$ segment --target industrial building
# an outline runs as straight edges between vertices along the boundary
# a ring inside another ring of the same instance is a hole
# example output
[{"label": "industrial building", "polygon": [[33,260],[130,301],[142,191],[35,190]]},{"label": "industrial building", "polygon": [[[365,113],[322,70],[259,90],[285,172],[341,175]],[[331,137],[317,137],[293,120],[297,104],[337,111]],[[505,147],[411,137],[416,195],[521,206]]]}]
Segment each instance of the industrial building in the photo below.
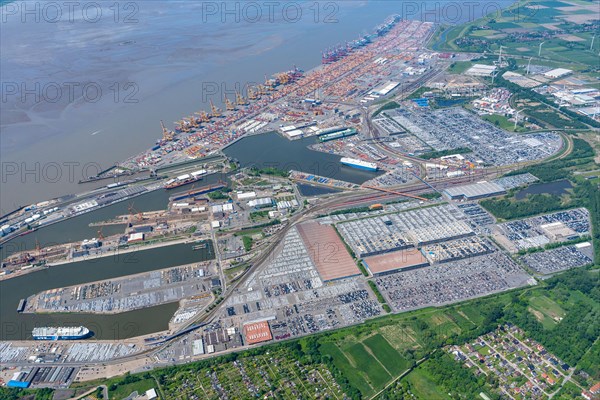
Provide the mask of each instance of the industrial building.
[{"label": "industrial building", "polygon": [[553,242],[565,241],[569,240],[574,237],[578,237],[578,234],[572,229],[568,227],[562,222],[558,221],[552,223],[540,225],[540,228],[545,235]]},{"label": "industrial building", "polygon": [[429,265],[428,261],[418,249],[414,248],[368,257],[363,260],[363,263],[370,273],[374,276],[380,276],[404,270],[408,270],[416,268],[424,267]]},{"label": "industrial building", "polygon": [[259,321],[261,322],[250,323],[243,325],[243,331],[246,344],[250,345],[263,342],[272,340],[272,334],[269,325],[267,321]]},{"label": "industrial building", "polygon": [[298,231],[322,280],[328,281],[360,275],[360,271],[351,256],[346,250],[344,245],[334,228],[328,225],[322,225],[317,222],[308,222],[298,226]]},{"label": "industrial building", "polygon": [[444,190],[444,194],[451,199],[456,200],[464,199],[469,200],[473,200],[506,194],[506,190],[501,186],[496,183],[484,181],[472,184],[448,188]]},{"label": "industrial building", "polygon": [[270,198],[261,198],[253,200],[252,200],[248,202],[248,206],[250,207],[257,208],[264,208],[273,206],[273,200]]},{"label": "industrial building", "polygon": [[497,69],[497,67],[492,65],[476,64],[475,64],[465,72],[466,75],[475,76],[491,76]]}]

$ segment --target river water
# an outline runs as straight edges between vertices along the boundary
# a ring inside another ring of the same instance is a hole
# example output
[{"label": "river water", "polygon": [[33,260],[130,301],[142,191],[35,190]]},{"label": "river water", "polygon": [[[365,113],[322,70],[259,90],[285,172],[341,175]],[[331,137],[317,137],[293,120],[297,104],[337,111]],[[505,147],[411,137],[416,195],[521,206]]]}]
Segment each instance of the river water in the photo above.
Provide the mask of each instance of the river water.
[{"label": "river water", "polygon": [[[249,9],[234,10],[245,2],[171,1],[118,2],[100,0],[66,9],[62,2],[14,2],[0,7],[3,21],[0,44],[3,96],[0,112],[2,171],[3,189],[0,193],[0,214],[6,213],[18,206],[80,191],[77,181],[152,146],[161,133],[159,121],[164,120],[167,125],[202,108],[206,110],[209,99],[221,105],[224,93],[253,82],[262,82],[265,75],[290,69],[294,65],[307,70],[319,64],[322,50],[369,32],[391,14],[446,23],[458,23],[508,5],[512,1],[484,2],[459,2],[448,0],[436,2],[354,0],[350,1],[325,1],[274,2],[279,6],[272,13],[265,8],[268,2],[249,2],[259,5],[258,23]],[[303,10],[298,16],[292,14],[296,4],[301,4]]]}]

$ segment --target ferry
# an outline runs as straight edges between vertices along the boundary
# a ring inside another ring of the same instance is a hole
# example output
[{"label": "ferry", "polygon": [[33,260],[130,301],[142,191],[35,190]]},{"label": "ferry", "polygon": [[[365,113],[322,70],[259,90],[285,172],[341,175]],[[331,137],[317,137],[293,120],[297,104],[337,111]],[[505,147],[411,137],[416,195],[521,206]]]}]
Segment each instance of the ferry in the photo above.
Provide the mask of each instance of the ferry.
[{"label": "ferry", "polygon": [[344,157],[339,161],[343,164],[350,167],[360,169],[371,171],[375,171],[379,170],[377,164],[360,160]]},{"label": "ferry", "polygon": [[34,340],[77,340],[84,339],[91,336],[91,332],[88,328],[81,326],[76,327],[39,327],[33,329],[32,334]]}]

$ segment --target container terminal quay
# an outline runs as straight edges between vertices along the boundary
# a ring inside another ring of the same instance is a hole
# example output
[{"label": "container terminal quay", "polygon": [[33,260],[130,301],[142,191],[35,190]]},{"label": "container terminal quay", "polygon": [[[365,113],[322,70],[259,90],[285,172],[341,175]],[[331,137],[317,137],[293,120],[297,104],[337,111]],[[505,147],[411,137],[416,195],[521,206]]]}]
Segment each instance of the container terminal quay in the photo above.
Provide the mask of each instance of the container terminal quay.
[{"label": "container terminal quay", "polygon": [[[162,135],[152,148],[86,180],[98,183],[97,190],[30,205],[2,218],[3,259],[0,274],[2,318],[12,324],[0,332],[0,380],[16,380],[28,386],[63,388],[69,384],[187,362],[360,323],[387,313],[372,287],[376,287],[392,313],[448,304],[535,284],[549,273],[518,251],[550,244],[561,250],[561,270],[587,265],[592,258],[590,215],[583,207],[509,223],[498,221],[477,202],[538,181],[532,174],[505,175],[509,172],[552,157],[565,157],[572,149],[572,140],[561,133],[539,129],[523,136],[510,132],[459,106],[432,108],[426,95],[409,98],[420,87],[437,88],[455,99],[467,93],[480,99],[489,95],[485,76],[448,73],[451,63],[473,59],[475,55],[434,52],[426,47],[438,27],[434,23],[403,20],[394,15],[367,35],[323,51],[321,65],[307,72],[295,67],[235,94],[220,110],[216,105],[170,124],[157,120]],[[311,149],[332,164],[311,166],[286,153],[286,165],[258,159],[248,163],[235,156],[236,148],[268,137]],[[94,279],[73,277],[38,283],[34,292],[9,286],[71,267],[90,268],[94,265],[119,264],[120,274],[97,271]],[[160,305],[175,312],[151,314],[159,329],[145,328],[141,317],[137,329],[106,333],[110,319],[125,315],[132,319]],[[79,340],[34,340],[33,328],[61,328],[61,318],[80,321],[70,324],[90,336]],[[61,231],[61,223],[85,221],[86,232],[95,231],[94,236],[74,237]],[[180,254],[182,261],[167,265],[154,254]],[[151,210],[140,204],[149,195],[165,201]],[[121,212],[95,219],[99,212],[122,203]],[[54,229],[52,243],[40,242],[36,237]],[[36,315],[54,326],[31,326]],[[130,270],[126,261],[131,255],[136,261]],[[527,230],[517,228],[517,222],[526,223]],[[393,100],[395,107],[381,107]]]}]

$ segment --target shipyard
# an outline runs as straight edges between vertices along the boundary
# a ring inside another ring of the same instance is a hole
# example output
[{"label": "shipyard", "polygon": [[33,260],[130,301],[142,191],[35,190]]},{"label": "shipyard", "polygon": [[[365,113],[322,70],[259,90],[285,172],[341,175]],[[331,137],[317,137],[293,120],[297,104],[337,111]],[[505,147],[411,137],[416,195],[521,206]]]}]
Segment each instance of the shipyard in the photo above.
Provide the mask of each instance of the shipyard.
[{"label": "shipyard", "polygon": [[[328,337],[390,317],[422,310],[425,314],[451,306],[542,287],[555,275],[593,265],[596,259],[595,213],[574,201],[580,190],[569,186],[547,210],[526,214],[518,205],[518,193],[532,184],[553,182],[537,164],[556,162],[570,173],[578,164],[570,156],[581,152],[582,141],[574,132],[518,115],[525,110],[514,88],[498,88],[493,82],[507,66],[506,55],[439,50],[430,45],[441,38],[439,23],[406,19],[394,14],[362,34],[322,49],[317,67],[292,65],[258,83],[241,83],[234,92],[216,94],[201,108],[172,122],[156,115],[156,139],[146,144],[148,148],[80,181],[81,192],[26,205],[0,217],[1,247],[0,290],[3,325],[0,331],[0,382],[10,387],[68,389],[126,374],[142,374],[221,356],[235,358],[244,351],[257,352],[269,344]],[[212,372],[198,378],[208,381],[217,398],[235,398]],[[147,378],[164,392],[132,392],[127,399],[166,398],[166,382]],[[255,398],[268,392],[254,390],[240,361],[236,369]],[[334,379],[320,377],[328,386],[322,393],[343,393]],[[541,193],[523,194],[524,202],[546,202],[542,188]],[[544,78],[556,83],[569,74],[557,70]],[[374,397],[388,388],[365,382]],[[593,180],[594,167],[576,180]],[[113,394],[108,384],[97,390]],[[509,217],[497,209],[514,210]],[[321,393],[309,397],[331,398]]]}]

